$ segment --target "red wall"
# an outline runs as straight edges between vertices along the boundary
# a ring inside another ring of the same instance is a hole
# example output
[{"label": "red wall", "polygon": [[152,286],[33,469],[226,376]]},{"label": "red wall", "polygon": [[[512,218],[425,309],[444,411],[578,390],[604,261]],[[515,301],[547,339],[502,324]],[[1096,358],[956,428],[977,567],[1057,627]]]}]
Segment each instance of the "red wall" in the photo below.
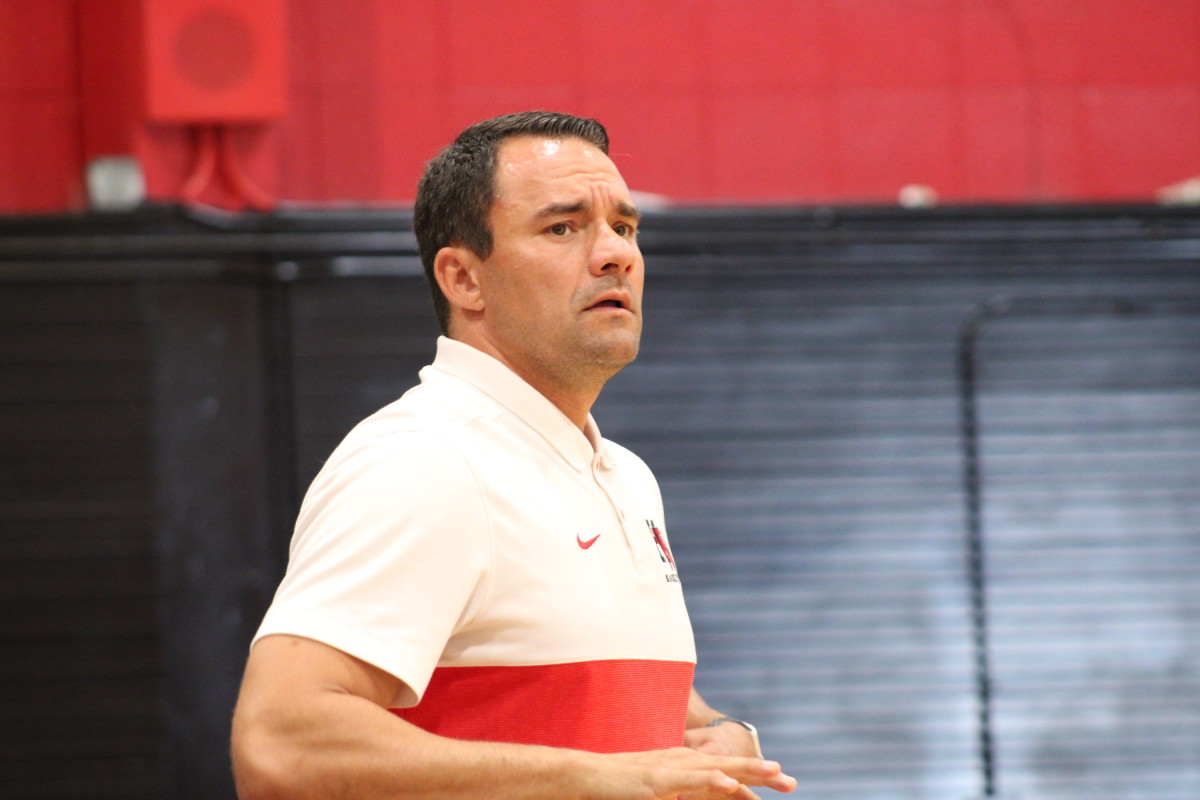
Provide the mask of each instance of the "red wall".
[{"label": "red wall", "polygon": [[68,0],[40,0],[36,2],[17,0],[0,0],[0,210],[51,209],[62,208],[77,202],[78,172],[81,164],[79,97],[74,10]]},{"label": "red wall", "polygon": [[[303,202],[409,202],[422,164],[461,127],[478,118],[529,107],[554,108],[601,118],[613,135],[615,157],[633,188],[689,201],[891,202],[905,183],[929,184],[948,202],[1150,199],[1161,186],[1200,175],[1200,0],[612,0],[603,4],[533,0],[289,0],[287,31],[289,78],[288,112],[282,121],[239,129],[234,145],[246,175],[277,198]],[[113,126],[125,129],[124,147],[140,159],[153,197],[177,198],[194,156],[191,134],[181,128],[145,124],[94,100],[92,42],[117,34],[79,10],[85,4],[118,0],[0,0],[0,211],[49,210],[78,206],[83,163],[114,143]],[[207,202],[235,204],[228,194],[214,189]]]}]

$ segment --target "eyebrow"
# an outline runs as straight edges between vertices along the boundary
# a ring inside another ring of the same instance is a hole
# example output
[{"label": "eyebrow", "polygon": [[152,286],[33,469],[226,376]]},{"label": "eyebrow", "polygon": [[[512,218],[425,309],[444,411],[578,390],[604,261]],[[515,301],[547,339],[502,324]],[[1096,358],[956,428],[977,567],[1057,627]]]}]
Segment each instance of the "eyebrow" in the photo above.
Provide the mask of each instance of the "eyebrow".
[{"label": "eyebrow", "polygon": [[[590,209],[590,203],[582,201],[571,203],[551,203],[538,210],[535,217],[540,218],[576,214]],[[616,209],[619,214],[637,221],[641,219],[641,212],[633,205],[622,201],[616,204]]]}]

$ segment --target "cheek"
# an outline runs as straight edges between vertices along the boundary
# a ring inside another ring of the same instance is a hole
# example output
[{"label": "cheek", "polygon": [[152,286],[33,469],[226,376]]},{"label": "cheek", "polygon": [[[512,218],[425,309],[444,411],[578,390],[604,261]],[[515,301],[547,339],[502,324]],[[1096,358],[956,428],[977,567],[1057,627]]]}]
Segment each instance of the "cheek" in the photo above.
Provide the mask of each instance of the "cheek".
[{"label": "cheek", "polygon": [[645,275],[644,264],[639,260],[637,267],[630,273],[630,284],[640,298],[644,287],[644,281]]},{"label": "cheek", "polygon": [[571,258],[560,247],[551,252],[532,247],[520,248],[513,247],[492,254],[497,267],[487,284],[488,298],[495,310],[511,320],[524,318],[527,324],[537,320],[548,320],[569,316],[574,306],[588,294],[589,286],[586,280],[586,270],[570,268]]}]

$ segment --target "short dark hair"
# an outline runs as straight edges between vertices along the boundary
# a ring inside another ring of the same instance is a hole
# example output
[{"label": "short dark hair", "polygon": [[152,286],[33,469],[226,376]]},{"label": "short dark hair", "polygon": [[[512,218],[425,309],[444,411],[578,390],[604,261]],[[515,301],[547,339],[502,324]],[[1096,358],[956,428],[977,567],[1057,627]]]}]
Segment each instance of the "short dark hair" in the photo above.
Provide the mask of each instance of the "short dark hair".
[{"label": "short dark hair", "polygon": [[445,149],[429,162],[418,186],[414,209],[413,227],[439,325],[444,333],[449,333],[449,306],[433,272],[434,257],[445,246],[465,246],[481,258],[491,255],[493,243],[488,217],[494,198],[494,179],[497,151],[505,140],[520,136],[581,139],[608,154],[609,140],[605,128],[596,120],[549,111],[529,111],[504,115],[476,123],[466,129]]}]

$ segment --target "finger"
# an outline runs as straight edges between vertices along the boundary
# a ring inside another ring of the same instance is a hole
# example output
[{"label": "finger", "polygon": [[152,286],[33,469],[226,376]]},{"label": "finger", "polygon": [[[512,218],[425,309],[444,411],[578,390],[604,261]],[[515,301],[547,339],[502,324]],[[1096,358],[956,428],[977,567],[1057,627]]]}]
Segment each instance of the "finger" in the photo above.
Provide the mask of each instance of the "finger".
[{"label": "finger", "polygon": [[[731,798],[731,800],[762,800],[748,787],[740,783],[732,793],[726,793],[722,790],[716,796],[720,798]],[[712,793],[706,792],[704,793],[687,793],[679,796],[679,800],[708,800],[713,797]]]},{"label": "finger", "polygon": [[794,791],[797,787],[798,781],[793,777],[782,772],[764,781],[761,785],[779,792],[787,793]]},{"label": "finger", "polygon": [[710,786],[699,789],[690,790],[678,796],[678,800],[724,800],[729,797],[738,800],[746,800],[742,793],[743,785],[735,781],[717,781],[714,775],[714,783]]},{"label": "finger", "polygon": [[758,795],[747,786],[741,784],[738,789],[731,797],[734,800],[761,800]]},{"label": "finger", "polygon": [[796,787],[798,782],[792,777],[782,772],[781,766],[778,762],[739,758],[729,760],[739,762],[741,766],[725,763],[720,768],[727,774],[735,778],[742,784],[749,786],[763,786],[782,792],[792,792]]},{"label": "finger", "polygon": [[663,782],[657,787],[665,790],[664,795],[656,792],[656,796],[675,796],[669,792],[681,793],[697,792],[714,796],[735,794],[741,786],[764,786],[783,792],[794,791],[797,781],[783,773],[780,763],[751,757],[711,755],[684,747],[650,753],[617,754],[617,758],[664,766],[670,764],[673,768],[659,775]]},{"label": "finger", "polygon": [[678,772],[672,776],[671,785],[662,787],[663,793],[656,792],[656,797],[676,797],[692,800],[701,800],[707,798],[735,796],[742,786],[737,780],[719,770],[689,771]]}]

